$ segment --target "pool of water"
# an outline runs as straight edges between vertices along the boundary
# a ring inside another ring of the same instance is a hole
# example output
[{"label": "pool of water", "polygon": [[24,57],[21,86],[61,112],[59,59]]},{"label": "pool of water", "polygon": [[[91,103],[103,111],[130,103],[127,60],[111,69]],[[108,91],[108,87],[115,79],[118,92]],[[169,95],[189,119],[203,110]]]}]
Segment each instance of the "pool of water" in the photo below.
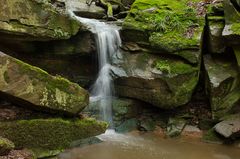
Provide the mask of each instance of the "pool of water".
[{"label": "pool of water", "polygon": [[104,142],[97,144],[87,146],[80,148],[75,148],[67,151],[61,154],[58,158],[61,159],[240,159],[240,149],[236,147],[213,144],[209,144],[198,141],[186,139],[164,139],[151,133],[151,134],[147,133],[143,134],[137,133],[125,135],[116,133],[110,130],[105,134],[99,136]]}]

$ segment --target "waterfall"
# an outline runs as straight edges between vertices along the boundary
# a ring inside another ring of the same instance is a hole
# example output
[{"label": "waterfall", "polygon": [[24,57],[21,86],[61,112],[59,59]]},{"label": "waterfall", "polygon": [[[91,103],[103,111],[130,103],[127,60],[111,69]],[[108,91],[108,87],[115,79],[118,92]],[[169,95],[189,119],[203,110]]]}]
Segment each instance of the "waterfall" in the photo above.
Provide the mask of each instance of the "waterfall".
[{"label": "waterfall", "polygon": [[116,55],[118,53],[120,45],[121,45],[121,41],[118,29],[118,27],[113,25],[109,25],[103,22],[94,19],[90,19],[78,17],[77,18],[81,23],[85,24],[90,27],[90,29],[95,35],[98,57],[98,65],[99,70],[97,78],[90,90],[91,95],[90,100],[90,102],[97,102],[100,108],[100,111],[102,116],[102,120],[107,121],[110,125],[111,128],[113,126],[112,121],[112,98],[114,90],[114,88],[112,82],[112,78],[110,73],[111,69],[111,61],[112,57]]}]

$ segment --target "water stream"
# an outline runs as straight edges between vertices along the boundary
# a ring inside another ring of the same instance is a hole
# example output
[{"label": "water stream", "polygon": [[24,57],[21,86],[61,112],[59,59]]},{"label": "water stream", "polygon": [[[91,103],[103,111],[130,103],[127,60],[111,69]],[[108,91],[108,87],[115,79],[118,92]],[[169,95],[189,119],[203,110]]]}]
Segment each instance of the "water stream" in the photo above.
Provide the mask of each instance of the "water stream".
[{"label": "water stream", "polygon": [[110,125],[110,127],[113,127],[112,116],[112,98],[114,90],[110,73],[111,69],[111,60],[113,56],[118,53],[121,42],[120,36],[118,31],[118,27],[114,25],[109,25],[103,22],[94,19],[90,19],[78,17],[77,18],[80,22],[85,24],[90,27],[90,30],[95,34],[95,38],[98,56],[98,66],[99,72],[96,80],[92,87],[91,86],[90,93],[91,93],[90,102],[97,102],[97,104],[100,108],[101,116],[102,116],[102,120],[107,121]]}]

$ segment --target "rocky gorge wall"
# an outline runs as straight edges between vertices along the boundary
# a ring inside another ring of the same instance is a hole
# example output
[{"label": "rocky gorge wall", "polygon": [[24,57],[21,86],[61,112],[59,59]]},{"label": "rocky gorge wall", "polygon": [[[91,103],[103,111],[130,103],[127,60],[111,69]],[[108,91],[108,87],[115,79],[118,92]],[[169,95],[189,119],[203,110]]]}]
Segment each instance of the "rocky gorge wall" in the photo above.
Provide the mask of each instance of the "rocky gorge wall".
[{"label": "rocky gorge wall", "polygon": [[[107,13],[108,9],[93,4],[89,6],[82,0],[73,0],[74,4],[74,13],[80,16],[99,19],[115,20],[119,17],[123,18],[123,22],[115,22],[122,27],[120,31],[122,40],[121,53],[116,57],[112,57],[112,67],[111,74],[114,81],[116,96],[122,99],[113,99],[113,110],[115,126],[118,132],[125,132],[135,129],[139,129],[143,131],[162,131],[171,137],[180,135],[190,125],[202,130],[210,130],[204,135],[204,140],[223,142],[237,139],[239,135],[240,89],[240,28],[238,24],[240,20],[239,1],[235,0],[202,1],[198,0],[145,0],[110,2],[113,9],[113,17],[109,18]],[[70,145],[71,141],[97,135],[104,132],[107,127],[105,123],[89,119],[81,119],[86,115],[96,117],[99,111],[94,103],[89,104],[88,89],[93,82],[97,75],[96,52],[94,36],[85,26],[69,15],[66,8],[71,7],[69,1],[55,0],[56,1],[34,0],[21,1],[17,0],[0,0],[1,7],[0,22],[0,51],[5,52],[0,54],[0,93],[1,101],[0,108],[0,136],[7,138],[13,142],[17,148],[30,148],[40,157],[55,155]],[[4,143],[9,142],[1,139]],[[24,136],[29,136],[25,140]]]}]

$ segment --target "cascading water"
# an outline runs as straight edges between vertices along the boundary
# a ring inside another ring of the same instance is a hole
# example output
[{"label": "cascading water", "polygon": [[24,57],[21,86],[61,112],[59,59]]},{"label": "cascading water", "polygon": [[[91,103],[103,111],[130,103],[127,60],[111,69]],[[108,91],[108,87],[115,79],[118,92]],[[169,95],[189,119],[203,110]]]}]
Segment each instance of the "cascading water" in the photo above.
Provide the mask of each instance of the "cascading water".
[{"label": "cascading water", "polygon": [[97,102],[100,108],[101,115],[103,120],[109,122],[111,128],[113,126],[112,119],[112,98],[114,90],[112,83],[112,80],[110,72],[111,70],[111,58],[117,54],[119,50],[119,48],[121,44],[121,40],[119,35],[118,28],[117,26],[109,25],[103,22],[94,19],[90,19],[78,17],[76,17],[81,23],[85,24],[90,27],[91,31],[95,34],[95,38],[97,47],[98,57],[99,71],[98,76],[95,82],[91,88],[90,91],[91,93],[90,102]]}]

